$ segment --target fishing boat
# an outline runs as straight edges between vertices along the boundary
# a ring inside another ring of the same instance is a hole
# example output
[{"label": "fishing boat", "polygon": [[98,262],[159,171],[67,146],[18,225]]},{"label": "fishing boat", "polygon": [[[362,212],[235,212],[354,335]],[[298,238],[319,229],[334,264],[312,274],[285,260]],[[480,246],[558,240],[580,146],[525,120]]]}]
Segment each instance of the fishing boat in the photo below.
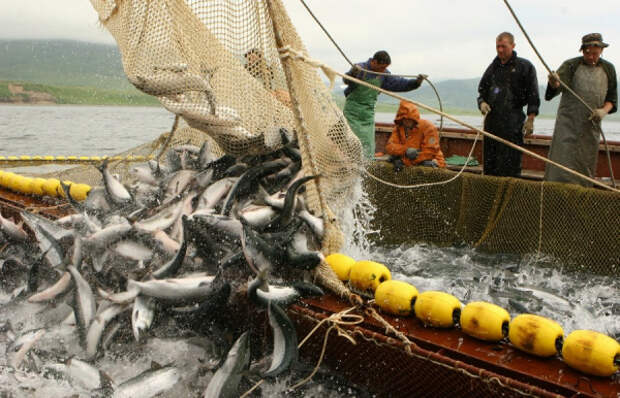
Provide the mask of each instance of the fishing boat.
[{"label": "fishing boat", "polygon": [[[490,343],[475,339],[457,328],[439,329],[425,326],[413,316],[395,316],[381,312],[381,322],[370,315],[369,307],[357,307],[350,313],[365,315],[360,323],[339,323],[334,317],[345,312],[350,312],[354,305],[332,293],[318,298],[305,299],[289,307],[288,312],[296,327],[299,336],[310,336],[299,353],[308,363],[317,361],[356,385],[362,386],[377,396],[457,396],[480,397],[498,396],[515,397],[527,396],[550,397],[616,397],[620,392],[620,383],[616,378],[589,376],[571,368],[558,357],[539,358],[520,351],[506,341]],[[5,189],[0,189],[0,208],[5,216],[18,218],[22,209],[35,210],[45,217],[55,219],[71,213],[71,209],[62,198],[44,198],[21,194]],[[339,333],[328,334],[335,325],[350,337],[345,338]],[[391,331],[386,328],[386,322],[392,327]]]},{"label": "fishing boat", "polygon": [[[466,157],[469,153],[476,136],[476,131],[464,128],[458,128],[444,127],[439,131],[441,148],[446,158],[456,155]],[[523,156],[521,177],[526,179],[539,180],[543,179],[545,166],[544,162],[526,154]],[[551,142],[551,137],[536,134],[524,138],[524,148],[547,158]],[[376,153],[385,153],[385,146],[394,127],[392,123],[377,123],[375,125]],[[602,141],[599,146],[599,153],[595,177],[610,184],[610,172],[605,145]],[[607,145],[616,180],[620,171],[620,141],[608,141]],[[465,171],[476,173],[482,173],[482,139],[479,138],[471,156],[478,161],[479,165],[466,167]],[[447,164],[447,168],[453,170],[460,170],[463,166]]]},{"label": "fishing boat", "polygon": [[[275,82],[293,92],[291,109],[266,89],[264,83],[251,76],[224,45],[230,43],[204,28],[227,20],[218,13],[205,13],[198,3],[195,11],[182,1],[150,4],[148,12],[160,17],[151,22],[140,2],[94,2],[103,23],[129,47],[120,49],[127,56],[125,70],[135,86],[162,99],[162,104],[187,121],[176,143],[205,138],[200,129],[210,131],[224,152],[239,155],[271,143],[264,128],[265,137],[251,135],[238,125],[233,136],[228,130],[244,115],[258,115],[278,127],[275,142],[282,138],[281,125],[304,133],[300,141],[314,139],[321,155],[313,159],[323,163],[318,171],[331,174],[333,186],[320,192],[332,195],[323,201],[337,203],[345,177],[352,168],[334,148],[337,141],[346,150],[350,130],[341,123],[341,114],[316,111],[333,109],[331,97],[313,69],[317,67],[296,49],[300,48],[293,29],[279,0],[263,6],[261,2],[232,2],[225,7],[258,7],[238,15],[249,15],[245,25],[256,25],[266,32],[264,42],[253,42],[257,35],[243,28],[231,33],[212,30],[220,35],[244,33],[234,39],[246,46],[247,41],[270,51],[264,55],[280,62]],[[474,339],[457,328],[428,328],[410,314],[395,316],[380,311],[370,302],[352,301],[330,294],[293,304],[287,309],[300,337],[309,336],[300,353],[308,362],[320,362],[377,396],[465,396],[618,397],[620,385],[617,375],[610,377],[591,376],[570,368],[556,356],[544,359],[520,351],[506,341],[488,343]],[[620,198],[616,192],[465,173],[456,181],[452,171],[410,167],[397,174],[384,162],[373,162],[366,171],[369,175],[398,186],[423,186],[418,191],[389,189],[368,177],[363,183],[376,210],[374,226],[381,230],[383,242],[407,245],[422,241],[444,246],[468,244],[492,253],[538,253],[552,255],[576,267],[604,275],[617,275],[620,261],[616,219]],[[0,188],[0,210],[18,219],[21,209],[34,209],[51,220],[72,212],[58,190],[55,198],[43,198]],[[441,131],[444,154],[466,156],[476,134],[466,130],[448,129]],[[524,159],[524,178],[540,178],[543,165],[532,159]],[[545,154],[550,140],[536,136],[526,139],[526,145],[538,153]],[[208,82],[196,78],[197,70],[212,77],[217,97],[234,108],[217,107]],[[389,124],[377,124],[377,149],[381,151],[392,128]],[[207,101],[212,112],[201,114],[195,111],[194,100]],[[598,177],[606,178],[604,156],[599,157]],[[619,163],[620,145],[613,142],[614,164]],[[348,313],[361,315],[359,322],[346,322]],[[185,90],[204,92],[204,96],[179,94]],[[134,24],[120,23],[134,14]],[[480,143],[473,154],[480,160]],[[334,135],[327,133],[329,126],[336,126]],[[317,155],[305,147],[304,155]],[[144,74],[146,64],[153,76]],[[125,33],[136,39],[126,41]],[[273,35],[272,29],[286,34]],[[175,53],[174,63],[167,58]],[[180,51],[170,50],[178,44]],[[339,333],[327,334],[335,328]]]}]

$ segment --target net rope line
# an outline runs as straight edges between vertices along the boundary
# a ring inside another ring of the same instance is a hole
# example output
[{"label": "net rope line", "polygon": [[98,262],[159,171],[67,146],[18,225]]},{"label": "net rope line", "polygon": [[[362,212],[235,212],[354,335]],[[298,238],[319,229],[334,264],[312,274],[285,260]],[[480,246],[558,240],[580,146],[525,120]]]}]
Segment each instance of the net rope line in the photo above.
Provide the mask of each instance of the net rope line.
[{"label": "net rope line", "polygon": [[493,381],[497,382],[501,386],[519,393],[524,396],[535,397],[537,396],[513,388],[502,383],[498,377],[482,378],[482,376],[473,374],[465,369],[456,367],[452,367],[448,365],[423,356],[424,355],[415,354],[412,350],[413,347],[419,350],[428,351],[423,349],[413,342],[403,333],[398,330],[381,316],[374,307],[370,306],[365,311],[367,315],[375,319],[385,327],[386,332],[391,333],[397,337],[405,346],[405,350],[408,355],[418,358],[425,358],[432,363],[444,367],[453,369],[466,375],[472,378],[478,378],[486,383]]},{"label": "net rope line", "polygon": [[[396,329],[389,323],[372,307],[368,307],[365,312],[367,316],[372,317],[384,326],[387,333],[391,333],[399,339],[404,347],[404,352],[409,356],[432,363],[441,367],[461,373],[471,378],[479,379],[486,384],[496,383],[503,388],[508,389],[522,396],[529,397],[538,397],[538,395],[521,390],[502,382],[497,376],[487,377],[483,376],[484,369],[478,374],[473,373],[461,367],[451,365],[431,358],[434,353],[422,348],[415,343],[408,339],[406,335]],[[388,347],[395,350],[395,345],[378,341],[357,327],[354,327],[350,333],[345,332],[353,339],[352,335],[356,335],[365,341],[372,343],[379,347]],[[299,316],[313,322],[317,322],[317,327],[321,325],[326,318],[320,321],[314,317],[304,313],[294,312]],[[428,352],[428,355],[419,354],[412,351],[412,347],[423,352]],[[350,309],[360,308],[360,306],[356,306]],[[370,300],[367,304],[375,301]],[[455,363],[462,362],[454,360]]]},{"label": "net rope line", "polygon": [[[551,75],[553,72],[544,60],[530,38],[510,4],[507,0],[503,0],[508,9],[530,45],[545,68]],[[610,153],[606,137],[600,124],[597,125],[593,119],[592,122],[593,126],[599,130],[603,139],[604,146],[606,150],[606,153],[612,185],[616,189],[615,177],[614,176]],[[565,90],[566,90],[582,103],[592,114],[594,110],[586,103],[584,99],[580,96],[565,83],[561,79],[557,79]]]},{"label": "net rope line", "polygon": [[304,62],[314,67],[319,68],[332,80],[336,75],[385,94],[402,101],[410,102],[421,108],[445,117],[459,124],[521,152],[544,162],[557,167],[567,172],[601,187],[620,194],[620,190],[605,184],[593,178],[589,177],[558,163],[536,153],[521,147],[509,141],[483,130],[473,126],[451,115],[424,104],[415,100],[406,98],[393,92],[374,86],[366,82],[339,72],[319,61],[310,58],[289,46],[286,46],[278,49],[281,58],[292,58],[295,60]]},{"label": "net rope line", "polygon": [[[347,56],[335,40],[309,7],[304,0],[300,0],[301,3],[321,29],[326,35],[350,66],[367,73],[372,73],[381,76],[388,76],[390,75],[410,78],[424,76],[423,78],[430,86],[433,90],[438,100],[440,110],[443,111],[443,106],[441,98],[435,86],[428,77],[428,76],[420,74],[416,75],[402,74],[396,74],[372,71],[362,68],[358,65],[353,63]],[[443,130],[443,115],[440,118],[440,125],[439,130]]]},{"label": "net rope line", "polygon": [[[318,329],[325,323],[331,323],[324,335],[321,353],[314,368],[308,376],[287,389],[288,392],[296,389],[309,382],[319,369],[324,357],[330,332],[335,328],[340,336],[349,340],[354,345],[358,344],[351,335],[339,326],[354,326],[364,322],[364,316],[356,314],[349,313],[359,308],[354,306],[331,315],[318,322],[315,326],[296,347],[301,348]],[[263,383],[266,379],[261,379],[253,385],[250,389],[240,396],[240,398],[246,397]],[[345,320],[348,318],[352,320]]]}]

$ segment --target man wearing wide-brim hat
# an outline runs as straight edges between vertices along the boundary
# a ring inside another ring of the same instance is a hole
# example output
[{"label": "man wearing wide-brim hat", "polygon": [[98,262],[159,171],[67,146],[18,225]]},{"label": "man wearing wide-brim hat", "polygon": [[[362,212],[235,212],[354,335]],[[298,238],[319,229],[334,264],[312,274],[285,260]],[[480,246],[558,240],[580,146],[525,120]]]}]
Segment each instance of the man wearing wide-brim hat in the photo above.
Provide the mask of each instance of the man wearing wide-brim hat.
[{"label": "man wearing wide-brim hat", "polygon": [[[617,111],[617,77],[613,64],[601,58],[603,49],[609,46],[603,39],[601,33],[591,33],[583,36],[580,50],[583,55],[564,62],[557,71],[549,75],[549,80],[544,99],[549,100],[562,93],[549,154],[550,159],[590,177],[595,176],[601,128],[601,120],[608,114]],[[585,186],[591,186],[591,183],[551,165],[547,164],[545,174],[545,180],[579,184]],[[577,98],[561,85],[560,80],[578,94],[593,109],[593,113]]]}]

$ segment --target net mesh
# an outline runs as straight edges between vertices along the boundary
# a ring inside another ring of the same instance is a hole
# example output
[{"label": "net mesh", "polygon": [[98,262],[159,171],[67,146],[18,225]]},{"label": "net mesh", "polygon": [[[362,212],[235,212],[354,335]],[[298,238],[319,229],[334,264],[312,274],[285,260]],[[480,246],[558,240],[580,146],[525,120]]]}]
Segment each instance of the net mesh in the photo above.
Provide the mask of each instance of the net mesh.
[{"label": "net mesh", "polygon": [[[352,187],[357,177],[356,167],[350,167],[361,160],[361,146],[344,121],[343,116],[315,68],[300,60],[280,58],[279,49],[289,46],[306,54],[305,49],[280,0],[266,0],[249,2],[232,0],[212,1],[172,0],[136,1],[91,0],[101,22],[111,33],[118,43],[125,72],[130,82],[145,93],[157,96],[163,106],[181,118],[180,128],[174,133],[171,143],[200,143],[206,139],[212,140],[212,151],[238,156],[271,152],[282,145],[283,135],[298,137],[305,175],[321,175],[317,183],[307,185],[306,199],[311,210],[323,217],[327,227],[322,250],[329,252],[339,249],[343,240],[335,215],[352,195]],[[64,172],[63,177],[77,181],[91,181],[98,177],[90,170],[78,168]],[[157,151],[165,140],[161,139],[131,150],[126,153],[147,155]],[[127,175],[121,161],[115,172]]]},{"label": "net mesh", "polygon": [[[617,193],[566,184],[530,181],[518,179],[475,175],[466,173],[452,182],[412,189],[402,189],[387,187],[373,179],[365,179],[366,189],[377,209],[375,222],[381,231],[381,239],[384,244],[413,244],[419,242],[430,242],[439,245],[457,245],[468,244],[491,253],[514,253],[551,263],[558,262],[569,269],[585,270],[599,274],[617,276],[620,272],[620,230],[620,197]],[[393,167],[387,163],[377,162],[371,166],[370,173],[390,182],[406,185],[445,181],[452,176],[452,172],[426,168],[406,168],[398,173],[393,173]]]}]

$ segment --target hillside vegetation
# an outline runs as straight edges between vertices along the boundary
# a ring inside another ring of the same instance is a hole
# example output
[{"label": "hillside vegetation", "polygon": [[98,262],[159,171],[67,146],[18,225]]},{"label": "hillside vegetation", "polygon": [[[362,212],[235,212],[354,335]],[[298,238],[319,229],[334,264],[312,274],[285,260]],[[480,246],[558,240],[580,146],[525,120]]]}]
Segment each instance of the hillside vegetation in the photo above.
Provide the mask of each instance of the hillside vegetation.
[{"label": "hillside vegetation", "polygon": [[[141,105],[159,105],[155,98],[141,93],[129,83],[123,71],[120,53],[115,45],[108,45],[66,40],[0,40],[0,102],[36,103],[32,98],[53,98],[53,102],[61,104]],[[478,114],[476,99],[479,78],[433,81],[441,97],[444,111],[456,114]],[[431,87],[426,83],[417,90],[402,94],[406,97],[439,108],[437,97]],[[396,112],[398,101],[386,95],[380,95],[377,106],[378,112]],[[540,114],[554,118],[559,101],[557,97],[552,102],[542,101]],[[345,102],[342,88],[338,88],[333,91],[334,98],[341,108]],[[24,93],[12,94],[8,88],[9,83],[23,86]],[[544,96],[545,86],[540,85],[540,95]],[[31,95],[28,91],[39,92],[46,95]],[[544,84],[544,78],[539,76],[539,82]],[[611,116],[620,120],[620,115]]]},{"label": "hillside vegetation", "polygon": [[[48,94],[54,103],[63,104],[127,105],[155,105],[160,104],[155,98],[144,94],[136,89],[127,81],[122,66],[120,54],[116,46],[64,40],[0,40],[0,101],[16,103],[40,103],[39,98],[50,98],[36,93]],[[9,84],[23,88],[23,93],[13,93],[8,89]]]}]

